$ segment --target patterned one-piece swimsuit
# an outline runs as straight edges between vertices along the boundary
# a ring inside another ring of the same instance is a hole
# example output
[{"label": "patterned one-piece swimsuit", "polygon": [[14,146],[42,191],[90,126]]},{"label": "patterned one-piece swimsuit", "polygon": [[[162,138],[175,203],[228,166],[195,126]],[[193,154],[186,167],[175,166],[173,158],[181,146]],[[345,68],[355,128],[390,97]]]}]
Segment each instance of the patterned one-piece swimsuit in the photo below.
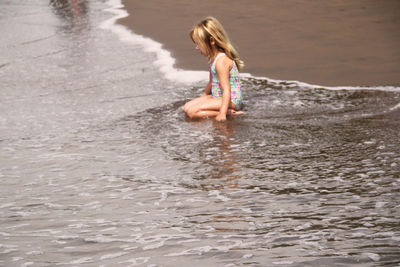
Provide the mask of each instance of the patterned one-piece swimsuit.
[{"label": "patterned one-piece swimsuit", "polygon": [[[242,102],[242,98],[241,87],[238,68],[237,67],[235,62],[234,60],[233,65],[233,66],[229,73],[230,84],[231,90],[231,100],[232,102],[235,106],[237,110],[239,110],[241,106]],[[222,56],[228,56],[224,53],[219,53],[216,57],[214,61],[210,65],[210,70],[212,77],[212,96],[215,97],[222,97],[223,93],[223,92],[217,72],[215,66],[218,59]]]}]

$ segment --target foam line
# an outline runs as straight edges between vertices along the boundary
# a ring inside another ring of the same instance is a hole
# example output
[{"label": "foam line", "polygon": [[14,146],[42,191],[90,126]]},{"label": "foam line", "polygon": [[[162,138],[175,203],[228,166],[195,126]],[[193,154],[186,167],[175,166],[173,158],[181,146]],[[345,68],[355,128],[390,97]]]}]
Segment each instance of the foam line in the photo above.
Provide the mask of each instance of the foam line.
[{"label": "foam line", "polygon": [[398,109],[400,109],[400,103],[398,103],[398,104],[390,108],[389,111],[394,111]]},{"label": "foam line", "polygon": [[252,76],[252,75],[248,73],[244,73],[240,75],[245,78],[252,78],[260,80],[265,80],[269,83],[280,85],[278,84],[284,84],[289,87],[298,87],[310,89],[315,89],[338,90],[373,90],[393,92],[400,92],[400,87],[394,86],[326,86],[311,84],[303,82],[292,80],[281,80],[273,79],[265,77],[260,77]]},{"label": "foam line", "polygon": [[163,48],[161,43],[155,41],[149,38],[136,34],[126,27],[116,23],[117,20],[129,16],[128,12],[124,10],[120,0],[111,0],[106,3],[111,7],[105,10],[116,15],[100,24],[100,28],[110,30],[116,34],[121,41],[129,43],[143,47],[144,51],[156,54],[156,60],[154,64],[164,75],[167,79],[183,83],[195,83],[201,81],[205,81],[208,79],[209,75],[207,71],[191,71],[174,68],[175,60],[171,55],[171,53]]},{"label": "foam line", "polygon": [[[111,7],[105,10],[115,15],[111,18],[103,22],[100,26],[101,28],[110,30],[116,34],[121,41],[141,46],[145,52],[155,53],[156,57],[154,64],[163,74],[168,79],[172,81],[189,84],[196,83],[202,81],[207,81],[209,77],[208,71],[194,71],[178,69],[174,67],[175,61],[170,52],[164,49],[162,44],[144,36],[136,34],[125,26],[116,23],[118,19],[126,17],[129,15],[127,11],[123,9],[124,7],[120,0],[110,0],[106,3]],[[376,90],[383,91],[400,92],[400,87],[392,86],[326,86],[316,85],[298,81],[277,80],[265,77],[258,77],[254,76],[249,73],[242,73],[240,77],[247,78],[251,78],[265,80],[273,84],[284,84],[289,87],[298,87],[312,89],[343,90]]]}]

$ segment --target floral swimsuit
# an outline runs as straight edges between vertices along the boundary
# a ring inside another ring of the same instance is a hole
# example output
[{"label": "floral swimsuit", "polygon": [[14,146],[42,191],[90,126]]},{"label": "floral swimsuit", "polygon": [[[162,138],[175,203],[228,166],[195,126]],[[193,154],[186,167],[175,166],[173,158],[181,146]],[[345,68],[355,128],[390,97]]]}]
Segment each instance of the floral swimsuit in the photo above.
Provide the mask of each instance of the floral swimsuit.
[{"label": "floral swimsuit", "polygon": [[[231,94],[231,100],[232,102],[235,106],[238,111],[241,107],[242,99],[241,87],[240,83],[239,72],[235,62],[233,62],[233,66],[229,73]],[[214,61],[210,65],[210,70],[212,77],[212,96],[215,97],[222,97],[223,93],[223,92],[215,66],[218,59],[222,56],[226,56],[226,54],[224,53],[219,53],[216,57]]]}]

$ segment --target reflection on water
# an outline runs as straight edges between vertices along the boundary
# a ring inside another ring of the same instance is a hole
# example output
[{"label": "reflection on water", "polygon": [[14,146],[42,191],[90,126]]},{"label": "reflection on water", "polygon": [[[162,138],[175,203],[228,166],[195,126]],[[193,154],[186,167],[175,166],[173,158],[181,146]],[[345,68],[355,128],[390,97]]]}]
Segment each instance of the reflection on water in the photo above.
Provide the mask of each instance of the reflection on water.
[{"label": "reflection on water", "polygon": [[68,23],[64,26],[64,30],[74,32],[72,33],[78,34],[82,33],[86,29],[87,25],[88,4],[86,0],[50,0],[50,4],[56,14]]},{"label": "reflection on water", "polygon": [[[237,182],[236,180],[240,178],[241,168],[239,164],[240,156],[238,153],[240,153],[239,146],[236,142],[235,137],[235,125],[232,120],[225,123],[219,123],[215,121],[212,121],[212,125],[210,125],[211,139],[209,143],[199,151],[199,157],[206,166],[210,166],[206,173],[200,172],[194,175],[193,179],[199,179],[202,188],[207,190],[222,189],[225,187],[233,188],[237,186]],[[217,182],[214,185],[213,180],[222,178],[224,181],[223,183]],[[195,122],[187,122],[192,124],[205,123],[201,121]],[[205,184],[200,181],[203,179],[207,181]]]},{"label": "reflection on water", "polygon": [[84,72],[92,66],[86,66],[88,54],[92,53],[91,48],[88,44],[90,41],[91,20],[89,14],[89,3],[85,0],[50,0],[50,5],[51,9],[60,22],[57,26],[58,31],[58,35],[61,39],[60,46],[62,50],[66,50],[68,54],[60,65],[69,75],[74,69],[82,73],[82,77],[78,80],[85,79]]},{"label": "reflection on water", "polygon": [[229,122],[227,123],[220,123],[213,121],[214,130],[215,136],[216,141],[217,141],[216,145],[219,149],[217,156],[219,160],[215,162],[214,168],[210,172],[210,176],[217,178],[226,177],[227,182],[224,186],[233,187],[237,186],[236,180],[240,178],[241,168],[238,161],[240,160],[238,153],[241,151],[237,149],[239,146],[235,140],[235,125]]}]

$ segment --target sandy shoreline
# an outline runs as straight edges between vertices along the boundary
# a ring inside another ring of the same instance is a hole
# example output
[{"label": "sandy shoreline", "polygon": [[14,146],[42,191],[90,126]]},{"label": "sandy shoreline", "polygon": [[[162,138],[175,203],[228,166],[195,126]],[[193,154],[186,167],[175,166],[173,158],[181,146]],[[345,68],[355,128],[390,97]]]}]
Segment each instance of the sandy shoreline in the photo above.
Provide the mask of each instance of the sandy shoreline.
[{"label": "sandy shoreline", "polygon": [[335,0],[327,2],[295,1],[272,1],[254,0],[250,2],[239,1],[192,1],[176,0],[172,1],[149,0],[145,1],[129,0],[121,0],[130,15],[118,22],[128,27],[138,34],[146,36],[164,44],[165,48],[170,51],[177,60],[176,67],[193,70],[207,70],[207,61],[199,55],[187,34],[196,22],[208,15],[216,16],[225,27],[246,65],[244,72],[259,76],[285,80],[296,80],[316,84],[331,86],[349,85],[353,86],[400,85],[400,16],[397,11],[400,10],[400,2],[395,0],[380,1],[357,1]]}]

